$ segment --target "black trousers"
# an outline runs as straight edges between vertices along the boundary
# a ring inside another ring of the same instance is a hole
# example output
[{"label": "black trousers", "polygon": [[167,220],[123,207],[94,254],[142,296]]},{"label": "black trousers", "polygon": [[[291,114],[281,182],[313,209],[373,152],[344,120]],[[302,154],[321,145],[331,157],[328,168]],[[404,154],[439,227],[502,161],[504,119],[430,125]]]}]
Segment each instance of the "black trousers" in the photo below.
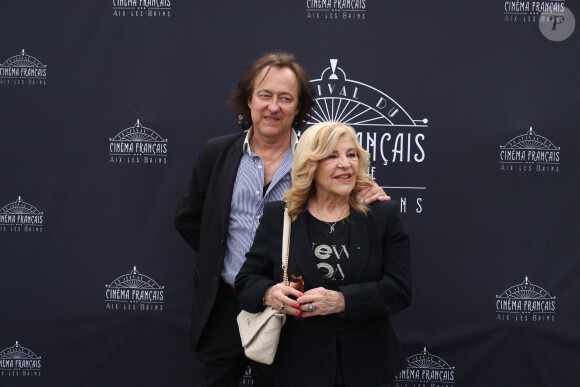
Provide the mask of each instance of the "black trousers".
[{"label": "black trousers", "polygon": [[236,297],[233,292],[229,291],[227,285],[222,284],[205,328],[199,342],[196,354],[196,381],[195,386],[202,387],[237,387],[243,376],[249,364],[251,368],[255,387],[274,387],[273,381],[261,372],[259,364],[249,360],[245,357],[241,343],[236,318],[240,310]]}]

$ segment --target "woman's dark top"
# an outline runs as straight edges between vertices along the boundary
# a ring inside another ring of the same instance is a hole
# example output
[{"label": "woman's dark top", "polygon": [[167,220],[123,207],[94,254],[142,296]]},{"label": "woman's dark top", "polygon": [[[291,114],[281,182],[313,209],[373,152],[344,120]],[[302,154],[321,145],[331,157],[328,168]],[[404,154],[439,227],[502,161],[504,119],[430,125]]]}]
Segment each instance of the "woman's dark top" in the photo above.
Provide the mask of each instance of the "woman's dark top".
[{"label": "woman's dark top", "polygon": [[321,276],[324,280],[328,289],[337,290],[342,285],[349,258],[349,222],[348,217],[336,222],[325,222],[314,217],[310,212],[306,211],[308,233],[310,240],[310,244],[314,260]]}]

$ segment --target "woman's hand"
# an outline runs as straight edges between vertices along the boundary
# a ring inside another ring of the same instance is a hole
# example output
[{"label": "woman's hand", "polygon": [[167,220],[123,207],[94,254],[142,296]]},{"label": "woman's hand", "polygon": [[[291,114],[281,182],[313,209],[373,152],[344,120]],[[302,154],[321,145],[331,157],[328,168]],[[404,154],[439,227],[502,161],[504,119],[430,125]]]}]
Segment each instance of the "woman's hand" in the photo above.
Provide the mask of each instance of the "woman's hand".
[{"label": "woman's hand", "polygon": [[326,315],[336,313],[342,313],[345,309],[345,301],[344,296],[341,292],[330,290],[320,287],[306,291],[303,296],[298,298],[297,301],[300,305],[299,309],[302,311],[302,317],[309,317],[319,315]]},{"label": "woman's hand", "polygon": [[298,309],[300,305],[295,299],[289,298],[291,297],[298,298],[304,295],[295,287],[300,287],[300,283],[290,283],[288,287],[282,283],[279,283],[266,289],[264,296],[264,304],[276,310],[279,310],[287,314],[295,316],[301,316],[301,311]]},{"label": "woman's hand", "polygon": [[368,204],[378,200],[379,201],[390,201],[391,197],[387,195],[381,187],[375,183],[371,186],[367,186],[363,188],[357,193],[357,197],[360,202]]}]

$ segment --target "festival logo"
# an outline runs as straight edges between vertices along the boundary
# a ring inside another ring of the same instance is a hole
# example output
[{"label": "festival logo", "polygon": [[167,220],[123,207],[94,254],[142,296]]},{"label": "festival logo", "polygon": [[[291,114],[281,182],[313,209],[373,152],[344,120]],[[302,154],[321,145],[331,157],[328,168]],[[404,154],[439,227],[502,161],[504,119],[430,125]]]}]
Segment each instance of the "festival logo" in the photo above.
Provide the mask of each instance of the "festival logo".
[{"label": "festival logo", "polygon": [[[347,78],[345,70],[338,66],[338,59],[330,59],[330,66],[323,70],[320,78],[311,81],[316,93],[316,108],[310,119],[309,125],[324,121],[338,121],[352,126],[357,132],[357,137],[361,144],[371,155],[371,165],[369,173],[392,197],[400,202],[402,213],[422,213],[424,208],[423,203],[426,186],[419,183],[423,177],[421,167],[426,158],[426,137],[427,119],[413,119],[407,111],[395,100],[377,88],[361,82]],[[395,193],[401,193],[398,199]]]},{"label": "festival logo", "polygon": [[43,232],[43,212],[39,211],[36,207],[23,201],[19,195],[17,201],[9,203],[4,206],[0,209],[0,232]]},{"label": "festival logo", "polygon": [[34,352],[24,347],[20,346],[18,341],[16,341],[15,345],[0,351],[0,376],[41,376],[41,357],[36,355]]},{"label": "festival logo", "polygon": [[141,125],[140,120],[137,120],[136,124],[119,132],[114,138],[109,138],[109,162],[115,164],[167,164],[167,148],[168,140],[163,138],[153,130],[145,127]]},{"label": "festival logo", "polygon": [[25,53],[24,48],[21,53],[10,58],[0,65],[0,85],[46,85],[47,75],[47,66],[42,64],[39,60]]},{"label": "festival logo", "polygon": [[421,386],[438,387],[453,387],[455,378],[455,367],[450,366],[447,362],[440,357],[429,353],[425,347],[422,352],[407,358],[408,366],[399,373],[395,378],[393,384],[394,387],[417,387]]},{"label": "festival logo", "polygon": [[503,21],[511,23],[527,24],[531,26],[537,26],[543,36],[552,41],[562,41],[571,36],[575,29],[575,17],[571,10],[564,5],[566,1],[503,1]]},{"label": "festival logo", "polygon": [[521,284],[517,284],[507,289],[500,296],[496,295],[496,320],[515,322],[554,322],[556,310],[556,297],[552,297],[548,292],[539,286],[532,284],[526,276],[525,279]]},{"label": "festival logo", "polygon": [[112,8],[114,17],[150,17],[158,18],[156,17],[169,18],[171,15],[171,7],[172,5],[171,0],[113,0]]},{"label": "festival logo", "polygon": [[500,171],[513,172],[521,172],[530,173],[537,172],[558,173],[560,164],[560,147],[555,146],[551,141],[546,138],[535,133],[530,126],[529,131],[512,139],[505,145],[500,147],[500,152],[499,156],[500,162]]},{"label": "festival logo", "polygon": [[132,271],[127,274],[121,275],[106,286],[105,297],[106,295],[106,309],[118,311],[163,311],[164,307],[164,286],[161,286],[149,276],[139,273],[135,266]]},{"label": "festival logo", "polygon": [[313,20],[317,21],[324,20],[366,20],[367,13],[366,0],[306,0],[306,18],[309,20]]}]

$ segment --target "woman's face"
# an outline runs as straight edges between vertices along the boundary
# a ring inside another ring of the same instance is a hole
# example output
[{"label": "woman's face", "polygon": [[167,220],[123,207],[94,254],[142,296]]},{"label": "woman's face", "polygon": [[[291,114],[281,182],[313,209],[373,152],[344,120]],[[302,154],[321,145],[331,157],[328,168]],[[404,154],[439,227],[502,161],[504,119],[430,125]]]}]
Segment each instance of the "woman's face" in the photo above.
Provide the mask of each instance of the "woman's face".
[{"label": "woman's face", "polygon": [[329,197],[344,196],[348,197],[354,188],[358,169],[358,157],[355,146],[352,142],[346,135],[341,135],[331,155],[324,159],[318,162],[318,165],[314,175],[314,181],[318,197]]}]

